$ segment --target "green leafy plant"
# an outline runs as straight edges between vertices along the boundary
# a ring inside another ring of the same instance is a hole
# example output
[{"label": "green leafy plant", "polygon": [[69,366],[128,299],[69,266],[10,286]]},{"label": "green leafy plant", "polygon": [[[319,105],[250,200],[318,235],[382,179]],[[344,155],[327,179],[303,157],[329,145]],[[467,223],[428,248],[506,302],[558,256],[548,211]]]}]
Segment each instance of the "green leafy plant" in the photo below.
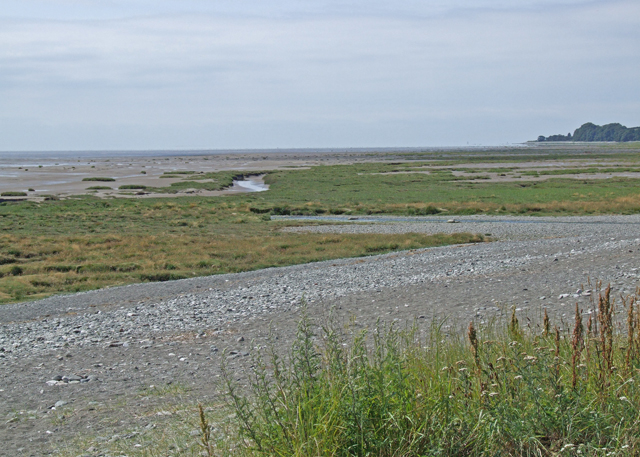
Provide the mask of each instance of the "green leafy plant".
[{"label": "green leafy plant", "polygon": [[628,297],[622,302],[627,311],[627,335],[614,333],[614,303],[609,288],[599,291],[597,325],[590,320],[585,331],[579,309],[572,332],[551,331],[548,316],[540,331],[521,327],[514,311],[509,322],[477,330],[473,322],[468,327],[466,343],[459,335],[445,335],[437,323],[423,340],[415,327],[405,330],[386,328],[379,322],[371,333],[364,331],[348,339],[338,326],[328,324],[318,335],[307,315],[300,320],[297,337],[287,358],[283,358],[272,347],[266,356],[256,356],[248,393],[240,389],[228,372],[225,381],[237,436],[233,440],[241,455],[298,456],[379,456],[590,455],[637,455],[640,451],[640,387],[637,379],[640,368],[640,314],[635,304],[638,297]]}]

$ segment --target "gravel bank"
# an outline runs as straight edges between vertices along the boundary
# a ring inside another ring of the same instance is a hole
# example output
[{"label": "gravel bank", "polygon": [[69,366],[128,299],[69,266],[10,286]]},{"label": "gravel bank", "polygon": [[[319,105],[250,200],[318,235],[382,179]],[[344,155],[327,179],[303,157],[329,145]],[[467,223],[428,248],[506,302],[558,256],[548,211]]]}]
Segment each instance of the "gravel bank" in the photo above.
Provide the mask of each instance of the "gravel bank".
[{"label": "gravel bank", "polygon": [[[373,326],[377,319],[404,322],[415,318],[425,327],[432,316],[447,316],[452,326],[473,319],[483,323],[515,305],[524,319],[538,316],[544,306],[555,319],[571,319],[576,301],[589,314],[593,288],[584,283],[590,278],[612,283],[615,294],[635,291],[640,273],[640,217],[634,216],[543,219],[515,218],[460,217],[460,224],[430,221],[363,224],[298,228],[303,230],[399,233],[403,231],[490,233],[498,242],[436,248],[202,278],[155,284],[142,284],[52,298],[35,303],[0,306],[0,417],[8,417],[0,426],[0,440],[6,444],[0,455],[47,455],[53,447],[80,432],[108,437],[130,429],[140,433],[163,419],[157,415],[161,403],[140,399],[140,389],[153,385],[181,385],[188,394],[181,394],[181,402],[214,398],[222,359],[241,374],[250,358],[246,356],[264,341],[273,326],[281,337],[278,344],[287,345],[295,331],[301,299],[307,300],[310,314],[322,320],[332,306],[339,316],[362,328]],[[63,421],[58,414],[63,405],[66,412]]]},{"label": "gravel bank", "polygon": [[547,217],[533,217],[491,216],[475,215],[454,217],[448,216],[410,217],[376,216],[343,216],[321,217],[273,216],[277,219],[321,221],[325,220],[346,223],[345,225],[310,226],[289,228],[289,232],[342,233],[380,233],[391,234],[415,232],[420,233],[454,233],[469,232],[489,235],[500,240],[532,240],[544,238],[601,236],[626,237],[628,233],[639,230],[633,226],[640,225],[640,215],[618,216]]}]

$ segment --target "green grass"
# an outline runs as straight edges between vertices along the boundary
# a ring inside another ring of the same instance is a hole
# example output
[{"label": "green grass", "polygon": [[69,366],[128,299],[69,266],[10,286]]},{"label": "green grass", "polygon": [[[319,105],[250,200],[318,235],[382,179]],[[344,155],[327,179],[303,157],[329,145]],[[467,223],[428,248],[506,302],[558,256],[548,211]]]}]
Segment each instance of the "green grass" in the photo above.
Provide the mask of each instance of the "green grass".
[{"label": "green grass", "polygon": [[30,236],[0,235],[0,303],[35,299],[62,292],[78,292],[102,287],[148,281],[165,281],[213,274],[230,273],[347,257],[355,257],[389,252],[398,250],[483,241],[483,237],[469,234],[441,235],[408,234],[400,235],[334,235],[281,233],[276,230],[281,224],[262,221],[256,216],[257,221],[242,223],[221,223],[218,228],[226,227],[233,233],[223,234],[202,233],[191,225],[176,225],[176,234],[152,232],[153,224],[146,225],[147,233],[136,233],[133,229],[131,235],[100,234],[71,236],[65,234]]},{"label": "green grass", "polygon": [[198,173],[191,171],[180,171],[176,172],[166,172],[159,178],[166,178],[181,179],[180,181],[173,183],[169,186],[165,187],[147,187],[146,190],[150,192],[163,193],[175,193],[187,189],[193,189],[209,191],[218,191],[232,186],[234,180],[241,179],[246,175],[244,173],[235,171],[224,171],[212,173]]},{"label": "green grass", "polygon": [[638,455],[640,451],[640,369],[638,312],[631,307],[629,334],[614,336],[611,321],[613,312],[608,290],[601,294],[597,326],[590,321],[586,330],[578,313],[572,334],[546,327],[522,329],[514,313],[509,323],[484,329],[479,335],[471,324],[465,342],[459,334],[446,336],[436,324],[424,339],[415,330],[384,329],[382,324],[349,340],[337,326],[328,326],[317,336],[308,317],[300,322],[297,339],[288,357],[282,359],[275,350],[254,362],[254,371],[248,392],[240,389],[229,372],[227,379],[229,406],[234,413],[230,424],[237,434],[230,441],[239,456],[457,456]]},{"label": "green grass", "polygon": [[[266,192],[209,197],[183,196],[178,198],[108,199],[86,196],[60,199],[50,196],[43,202],[0,202],[0,258],[9,259],[24,271],[20,275],[12,274],[7,263],[0,265],[0,303],[38,298],[60,292],[71,292],[142,281],[156,281],[284,265],[343,257],[364,255],[450,243],[477,241],[475,237],[429,239],[411,235],[362,235],[341,238],[337,243],[323,244],[323,236],[307,233],[283,233],[281,229],[303,222],[270,221],[270,215],[377,214],[423,215],[502,214],[561,215],[604,214],[630,214],[640,212],[640,187],[637,179],[623,178],[581,180],[553,177],[544,181],[495,182],[468,180],[490,170],[508,170],[522,174],[528,170],[521,163],[533,160],[540,162],[562,160],[571,171],[582,170],[585,158],[599,166],[589,165],[588,170],[634,170],[640,157],[636,150],[600,148],[586,154],[582,151],[485,151],[476,153],[449,151],[407,155],[393,154],[394,160],[283,170],[267,172],[265,180],[271,188]],[[188,188],[219,190],[230,186],[234,179],[245,177],[243,172],[196,173],[187,171],[173,174],[181,180],[166,187],[146,187],[145,192],[175,193]],[[490,168],[462,168],[463,164],[494,163]],[[22,255],[8,255],[9,250],[20,250]],[[459,177],[452,172],[461,170],[468,172]],[[124,185],[137,190],[143,186]]]},{"label": "green grass", "polygon": [[3,197],[26,197],[28,193],[24,192],[14,191],[6,191],[1,193],[0,192],[0,196]]},{"label": "green grass", "polygon": [[269,173],[265,180],[270,186],[270,195],[261,195],[255,199],[264,201],[263,209],[271,208],[281,212],[281,207],[291,214],[333,213],[337,211],[361,214],[390,213],[409,213],[413,210],[430,206],[443,209],[452,214],[499,212],[503,206],[511,213],[577,214],[623,212],[638,212],[640,208],[640,196],[637,179],[617,178],[602,180],[582,180],[554,178],[543,181],[503,182],[468,182],[466,177],[453,175],[450,169],[442,169],[426,174],[409,173],[379,174],[398,170],[398,166],[382,164],[363,164],[317,167],[306,170],[291,170]]}]

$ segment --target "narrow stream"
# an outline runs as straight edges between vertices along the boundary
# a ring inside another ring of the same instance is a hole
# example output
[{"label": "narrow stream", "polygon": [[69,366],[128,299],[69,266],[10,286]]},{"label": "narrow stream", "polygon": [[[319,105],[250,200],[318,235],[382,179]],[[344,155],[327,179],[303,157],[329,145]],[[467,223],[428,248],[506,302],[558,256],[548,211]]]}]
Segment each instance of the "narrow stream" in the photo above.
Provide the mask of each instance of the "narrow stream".
[{"label": "narrow stream", "polygon": [[233,180],[233,186],[230,190],[241,192],[260,192],[267,191],[269,187],[264,181],[264,174],[259,176],[250,176],[242,180]]}]

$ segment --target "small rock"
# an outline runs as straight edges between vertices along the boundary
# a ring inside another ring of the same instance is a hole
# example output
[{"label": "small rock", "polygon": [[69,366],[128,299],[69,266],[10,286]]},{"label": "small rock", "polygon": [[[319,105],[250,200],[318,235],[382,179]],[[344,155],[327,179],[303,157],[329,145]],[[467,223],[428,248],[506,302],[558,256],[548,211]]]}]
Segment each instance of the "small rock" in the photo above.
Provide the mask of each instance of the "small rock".
[{"label": "small rock", "polygon": [[55,408],[58,408],[63,406],[67,404],[67,402],[65,401],[59,400],[61,401],[57,401],[54,405]]},{"label": "small rock", "polygon": [[242,342],[244,341],[244,337],[242,336],[238,338],[237,341],[238,342]]}]

